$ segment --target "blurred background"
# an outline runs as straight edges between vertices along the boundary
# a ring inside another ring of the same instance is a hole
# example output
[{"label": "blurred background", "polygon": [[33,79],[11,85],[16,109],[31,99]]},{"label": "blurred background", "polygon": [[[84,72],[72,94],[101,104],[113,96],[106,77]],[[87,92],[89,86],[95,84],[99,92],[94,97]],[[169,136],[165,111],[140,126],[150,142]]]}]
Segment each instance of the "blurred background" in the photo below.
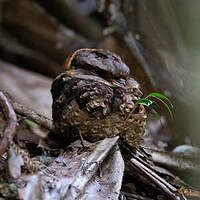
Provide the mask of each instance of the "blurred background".
[{"label": "blurred background", "polygon": [[165,109],[161,107],[159,111],[165,124],[162,128],[157,119],[149,114],[146,143],[150,143],[160,147],[165,148],[169,151],[178,146],[184,144],[196,146],[200,146],[200,125],[199,121],[200,115],[200,70],[199,66],[200,60],[200,0],[191,1],[183,0],[110,0],[58,0],[54,1],[38,0],[0,0],[0,88],[8,93],[19,102],[51,118],[51,98],[50,91],[51,81],[60,73],[64,71],[63,65],[67,56],[75,50],[81,48],[99,48],[108,49],[120,55],[126,64],[130,67],[132,75],[141,85],[144,96],[152,92],[159,92],[170,98],[174,105],[174,119],[170,119]]}]

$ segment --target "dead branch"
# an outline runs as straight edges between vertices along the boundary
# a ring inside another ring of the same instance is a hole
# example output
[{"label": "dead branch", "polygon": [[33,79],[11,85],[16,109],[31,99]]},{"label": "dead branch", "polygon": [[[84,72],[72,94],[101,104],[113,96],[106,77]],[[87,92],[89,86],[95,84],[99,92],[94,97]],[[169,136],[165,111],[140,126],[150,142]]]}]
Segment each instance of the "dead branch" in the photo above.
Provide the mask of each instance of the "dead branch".
[{"label": "dead branch", "polygon": [[52,120],[48,119],[48,118],[37,113],[26,107],[25,107],[22,105],[16,102],[12,102],[13,107],[16,113],[23,116],[32,121],[33,121],[42,127],[51,131],[55,130],[54,129],[54,126]]},{"label": "dead branch", "polygon": [[131,163],[139,168],[139,170],[140,170],[154,182],[168,197],[174,200],[180,200],[179,193],[178,195],[178,190],[155,173],[151,170],[149,169],[140,162],[134,158],[132,158],[131,161]]},{"label": "dead branch", "polygon": [[8,122],[3,134],[2,138],[3,138],[0,145],[0,156],[2,156],[6,151],[9,144],[10,143],[12,142],[13,138],[14,137],[16,132],[16,128],[17,120],[16,115],[13,109],[13,108],[4,94],[0,90],[0,106],[3,111],[5,117]]}]

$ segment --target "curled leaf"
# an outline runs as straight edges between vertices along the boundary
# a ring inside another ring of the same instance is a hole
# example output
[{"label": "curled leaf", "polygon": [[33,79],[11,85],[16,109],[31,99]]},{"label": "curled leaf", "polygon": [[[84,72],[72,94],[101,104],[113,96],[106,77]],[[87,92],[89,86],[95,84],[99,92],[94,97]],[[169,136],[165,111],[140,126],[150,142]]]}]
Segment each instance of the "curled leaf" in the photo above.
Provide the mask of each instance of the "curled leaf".
[{"label": "curled leaf", "polygon": [[151,100],[144,98],[140,99],[136,102],[139,104],[143,105],[147,107],[150,107],[154,102]]},{"label": "curled leaf", "polygon": [[169,99],[165,96],[159,93],[150,93],[146,98],[152,97],[156,97],[161,98],[165,100],[170,104],[171,108],[173,108],[173,105]]},{"label": "curled leaf", "polygon": [[[150,108],[151,112],[153,112],[155,115],[159,120],[161,124],[162,127],[162,124],[160,116],[156,110],[155,111],[155,106],[158,107],[159,107],[158,103],[155,101],[148,99],[149,97],[154,98],[158,100],[165,106],[171,117],[172,119],[173,117],[173,115],[172,110],[173,106],[170,100],[165,96],[159,93],[151,93],[145,98],[139,99],[137,102],[137,103],[145,106],[149,108]],[[167,102],[167,103],[164,101],[165,99]],[[167,104],[168,102],[170,105],[170,106]]]},{"label": "curled leaf", "polygon": [[171,108],[167,105],[168,104],[163,101],[163,100],[156,96],[153,97],[157,99],[161,102],[162,102],[168,111],[171,117],[172,118],[173,118],[173,114]]}]

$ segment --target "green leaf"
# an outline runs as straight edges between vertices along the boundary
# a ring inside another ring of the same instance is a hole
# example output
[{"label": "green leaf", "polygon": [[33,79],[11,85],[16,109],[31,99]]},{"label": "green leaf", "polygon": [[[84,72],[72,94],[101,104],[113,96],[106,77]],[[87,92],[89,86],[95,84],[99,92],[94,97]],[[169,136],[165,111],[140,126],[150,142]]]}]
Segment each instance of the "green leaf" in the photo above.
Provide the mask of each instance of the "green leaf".
[{"label": "green leaf", "polygon": [[[161,126],[163,126],[162,123],[161,118],[157,111],[156,112],[155,107],[159,107],[158,103],[155,101],[148,99],[149,97],[154,98],[160,101],[165,106],[171,117],[172,118],[173,118],[173,114],[172,112],[173,106],[170,100],[165,96],[159,93],[152,93],[150,94],[145,98],[140,99],[136,102],[139,104],[141,104],[151,109],[149,110],[154,113],[154,114],[159,120],[161,124]],[[167,102],[167,103],[164,101],[165,99]],[[167,104],[168,102],[170,105],[170,106]]]},{"label": "green leaf", "polygon": [[137,103],[145,106],[150,107],[154,102],[154,101],[144,98],[142,98],[138,100]]},{"label": "green leaf", "polygon": [[168,101],[168,102],[173,109],[173,105],[169,99],[165,96],[159,93],[150,93],[146,98],[152,97],[156,97],[164,99],[167,101]]},{"label": "green leaf", "polygon": [[158,108],[159,106],[159,104],[157,102],[144,98],[140,99],[136,102],[139,104],[141,104],[147,107],[149,107],[153,109],[154,108]]},{"label": "green leaf", "polygon": [[168,111],[172,119],[173,119],[173,114],[171,108],[167,105],[168,104],[163,101],[163,100],[156,96],[153,97],[157,99],[161,102],[162,102]]},{"label": "green leaf", "polygon": [[154,114],[159,120],[161,124],[162,127],[162,122],[160,116],[156,110],[152,107],[154,105],[159,106],[157,103],[157,102],[149,100],[150,99],[143,98],[141,99],[140,99],[136,102],[139,104],[141,104],[148,107],[149,109],[150,107],[150,111],[154,113]]},{"label": "green leaf", "polygon": [[38,125],[34,122],[27,119],[24,120],[24,122],[28,125],[33,127]]}]

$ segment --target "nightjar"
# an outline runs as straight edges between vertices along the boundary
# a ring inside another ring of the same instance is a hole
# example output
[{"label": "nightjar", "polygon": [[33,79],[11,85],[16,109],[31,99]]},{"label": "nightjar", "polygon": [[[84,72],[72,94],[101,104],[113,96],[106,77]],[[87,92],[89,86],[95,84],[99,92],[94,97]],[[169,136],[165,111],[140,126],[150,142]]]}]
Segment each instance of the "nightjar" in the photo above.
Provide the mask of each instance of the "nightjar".
[{"label": "nightjar", "polygon": [[79,132],[83,137],[83,138],[91,142],[97,141],[108,137],[112,137],[118,135],[127,143],[131,146],[135,146],[141,139],[145,133],[146,113],[143,106],[136,103],[143,95],[137,82],[129,74],[129,69],[119,56],[109,51],[98,49],[79,49],[67,58],[65,65],[66,71],[60,75],[53,81],[51,91],[53,99],[52,112],[54,124],[58,132],[64,136],[69,142],[79,138]]}]

